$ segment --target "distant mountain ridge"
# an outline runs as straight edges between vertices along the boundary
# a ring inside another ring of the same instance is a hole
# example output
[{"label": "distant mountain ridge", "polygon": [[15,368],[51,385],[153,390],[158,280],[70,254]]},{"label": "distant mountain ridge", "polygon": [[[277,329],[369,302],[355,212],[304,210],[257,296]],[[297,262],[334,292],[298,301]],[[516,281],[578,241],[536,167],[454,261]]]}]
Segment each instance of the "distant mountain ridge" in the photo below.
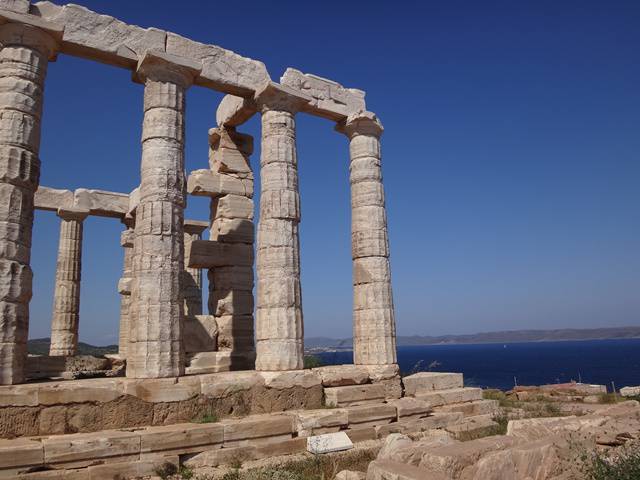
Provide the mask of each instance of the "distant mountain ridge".
[{"label": "distant mountain ridge", "polygon": [[[397,341],[398,346],[404,346],[458,344],[507,343],[555,341],[568,341],[640,338],[640,326],[636,327],[621,327],[586,329],[525,330],[486,332],[474,334],[460,335],[430,336],[398,336]],[[326,337],[311,337],[305,339],[305,349],[309,350],[320,349],[352,349],[352,338],[338,339]],[[96,346],[79,341],[78,348],[79,354],[100,356],[111,353],[117,353],[118,345]],[[49,351],[50,339],[46,338],[28,340],[28,350],[30,354],[47,355]]]},{"label": "distant mountain ridge", "polygon": [[[462,335],[428,336],[398,336],[397,341],[398,346],[427,345],[458,344],[507,343],[555,341],[567,341],[640,338],[640,326],[636,327],[621,327],[586,329],[523,330],[490,332]],[[305,349],[329,348],[346,349],[352,347],[352,339],[334,339],[323,337],[305,338]]]}]

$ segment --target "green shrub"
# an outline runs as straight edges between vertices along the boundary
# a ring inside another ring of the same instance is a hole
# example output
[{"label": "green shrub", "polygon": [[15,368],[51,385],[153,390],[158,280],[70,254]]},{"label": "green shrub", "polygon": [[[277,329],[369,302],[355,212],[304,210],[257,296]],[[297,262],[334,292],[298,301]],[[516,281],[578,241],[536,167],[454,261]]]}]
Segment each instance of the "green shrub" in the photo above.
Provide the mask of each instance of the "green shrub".
[{"label": "green shrub", "polygon": [[586,455],[582,458],[583,464],[582,469],[586,480],[636,480],[640,478],[640,449],[638,445],[615,450],[604,453],[597,452],[590,455]]},{"label": "green shrub", "polygon": [[323,366],[322,360],[318,357],[314,355],[307,355],[305,356],[304,357],[304,369],[308,369],[315,368]]},{"label": "green shrub", "polygon": [[217,415],[214,413],[206,413],[202,415],[202,416],[194,418],[191,423],[214,423],[218,421]]}]

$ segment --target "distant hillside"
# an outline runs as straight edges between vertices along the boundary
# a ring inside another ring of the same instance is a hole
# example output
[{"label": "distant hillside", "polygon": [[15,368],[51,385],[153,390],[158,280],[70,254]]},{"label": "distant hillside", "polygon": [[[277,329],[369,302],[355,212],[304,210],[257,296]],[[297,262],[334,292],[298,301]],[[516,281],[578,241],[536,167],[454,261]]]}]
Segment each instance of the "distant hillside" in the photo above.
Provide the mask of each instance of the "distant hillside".
[{"label": "distant hillside", "polygon": [[[523,330],[479,333],[466,335],[422,336],[399,336],[397,342],[399,346],[424,345],[459,344],[504,343],[558,341],[567,341],[611,339],[640,338],[640,327],[616,327],[612,328],[584,329],[534,330]],[[326,348],[337,349],[350,349],[352,345],[352,339],[333,339],[321,337],[305,338],[305,348],[310,349]]]},{"label": "distant hillside", "polygon": [[[118,353],[118,345],[100,346],[95,346],[82,342],[78,342],[78,354],[85,355],[101,356],[105,354]],[[36,355],[48,355],[50,347],[50,338],[43,338],[39,339],[32,339],[28,341],[28,353]]]}]

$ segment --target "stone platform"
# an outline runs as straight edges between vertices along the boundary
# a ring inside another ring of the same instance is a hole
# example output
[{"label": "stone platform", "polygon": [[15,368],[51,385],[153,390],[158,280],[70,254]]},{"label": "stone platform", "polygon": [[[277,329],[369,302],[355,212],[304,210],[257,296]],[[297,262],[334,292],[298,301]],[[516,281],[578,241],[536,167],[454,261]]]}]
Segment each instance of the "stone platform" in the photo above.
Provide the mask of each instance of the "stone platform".
[{"label": "stone platform", "polygon": [[[316,409],[323,406],[325,393],[339,383],[350,383],[354,374],[364,386],[375,388],[377,403],[402,396],[397,367],[381,374],[380,370],[348,366],[281,372],[234,371],[160,379],[103,378],[46,382],[0,387],[0,438],[87,432],[113,429],[174,424],[191,421],[205,415],[219,418],[276,412],[294,409]],[[361,405],[356,400],[351,405]],[[365,398],[363,403],[372,403]]]}]

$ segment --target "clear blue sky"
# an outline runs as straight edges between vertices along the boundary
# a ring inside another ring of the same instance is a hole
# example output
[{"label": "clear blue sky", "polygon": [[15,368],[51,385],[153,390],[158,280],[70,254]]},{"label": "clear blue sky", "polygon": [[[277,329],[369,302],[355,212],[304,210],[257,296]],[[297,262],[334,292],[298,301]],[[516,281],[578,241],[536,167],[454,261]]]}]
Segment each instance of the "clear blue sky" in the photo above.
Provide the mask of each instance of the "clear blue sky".
[{"label": "clear blue sky", "polygon": [[[506,329],[640,325],[640,4],[636,1],[415,1],[326,1],[309,6],[302,1],[256,2],[76,0],[87,7],[134,24],[159,27],[263,61],[276,82],[288,65],[367,91],[367,105],[380,116],[386,128],[383,138],[383,167],[387,197],[397,321],[399,334],[449,334]],[[132,83],[128,71],[62,55],[50,67],[46,90],[41,157],[43,185],[71,189],[83,187],[128,192],[139,183],[142,86]],[[307,336],[348,336],[351,332],[351,277],[347,141],[325,120],[298,115],[298,142],[303,220],[301,225],[303,300]],[[85,224],[80,339],[98,344],[116,342],[119,307],[116,285],[121,273],[120,223],[112,219],[90,218]],[[50,211],[36,213],[33,256],[35,274],[30,337],[49,336],[59,221]],[[207,129],[213,126],[220,94],[197,87],[188,93],[186,170],[207,166]],[[189,198],[190,218],[208,219],[208,200]],[[259,121],[255,117],[242,130],[259,138]]]}]

